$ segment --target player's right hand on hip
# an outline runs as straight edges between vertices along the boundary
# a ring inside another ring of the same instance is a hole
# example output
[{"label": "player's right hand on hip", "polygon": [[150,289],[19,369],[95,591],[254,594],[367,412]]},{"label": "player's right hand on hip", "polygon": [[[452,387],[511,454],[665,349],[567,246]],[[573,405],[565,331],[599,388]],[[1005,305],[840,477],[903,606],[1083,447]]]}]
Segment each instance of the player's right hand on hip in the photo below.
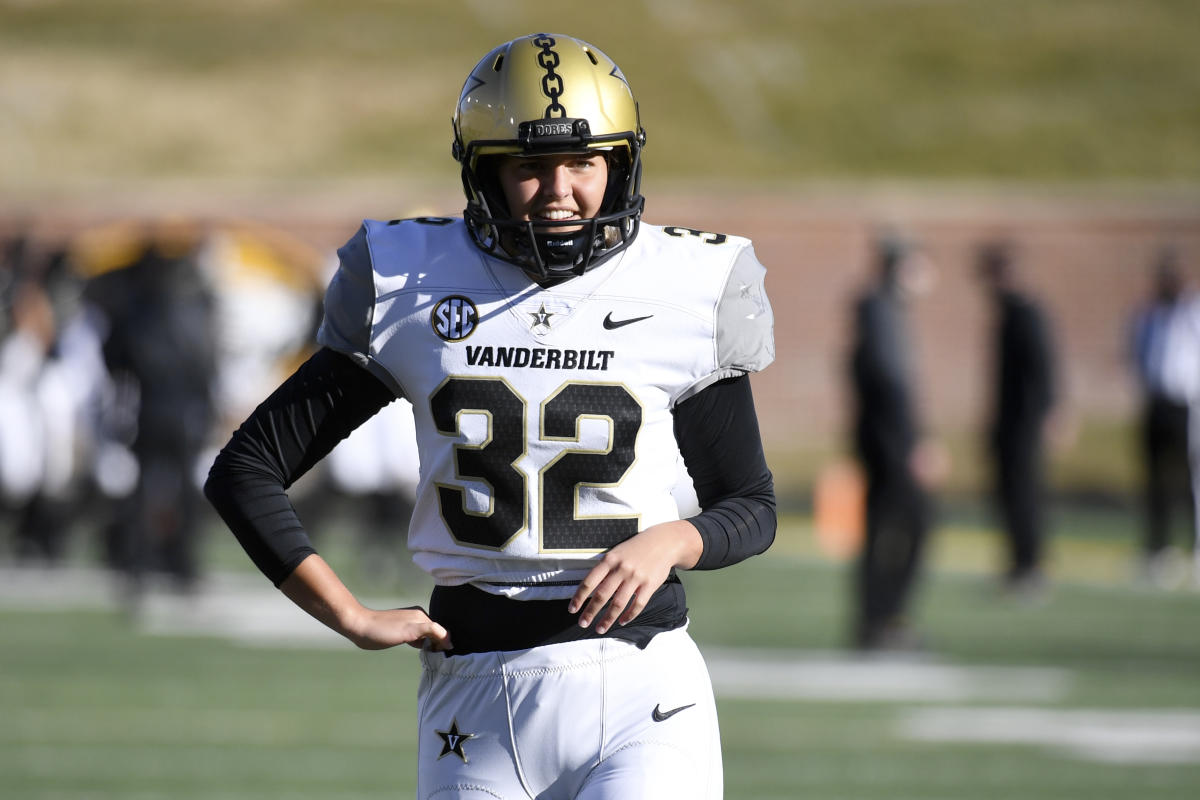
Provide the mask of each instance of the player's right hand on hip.
[{"label": "player's right hand on hip", "polygon": [[420,606],[383,610],[373,610],[367,609],[360,626],[345,634],[355,645],[362,649],[373,650],[384,649],[403,644],[421,649],[427,646],[434,651],[443,651],[451,649],[452,645],[448,631],[441,625],[431,620]]}]

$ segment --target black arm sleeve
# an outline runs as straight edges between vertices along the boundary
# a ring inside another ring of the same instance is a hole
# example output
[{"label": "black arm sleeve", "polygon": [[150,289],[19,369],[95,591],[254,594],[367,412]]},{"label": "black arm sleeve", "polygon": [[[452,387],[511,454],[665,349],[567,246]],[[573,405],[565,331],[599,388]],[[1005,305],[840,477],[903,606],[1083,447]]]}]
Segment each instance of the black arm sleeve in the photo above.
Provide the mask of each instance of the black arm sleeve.
[{"label": "black arm sleeve", "polygon": [[315,551],[287,495],[287,488],[365,421],[396,398],[382,382],[347,357],[330,349],[321,349],[307,361],[250,415],[217,456],[204,487],[206,495],[257,567],[278,587],[303,559]]},{"label": "black arm sleeve", "polygon": [[674,431],[683,458],[693,481],[702,512],[688,520],[699,530],[704,543],[704,550],[695,569],[716,569],[736,563],[766,550],[774,540],[777,522],[773,479],[765,460],[748,375],[718,381],[680,404],[675,409]]}]

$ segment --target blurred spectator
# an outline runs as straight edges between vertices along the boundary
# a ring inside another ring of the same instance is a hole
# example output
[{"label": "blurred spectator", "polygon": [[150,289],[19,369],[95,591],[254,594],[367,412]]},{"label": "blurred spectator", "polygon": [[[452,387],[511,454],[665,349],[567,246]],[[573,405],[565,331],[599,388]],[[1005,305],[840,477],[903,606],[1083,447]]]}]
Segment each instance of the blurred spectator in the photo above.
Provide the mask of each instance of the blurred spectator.
[{"label": "blurred spectator", "polygon": [[1189,406],[1200,404],[1200,296],[1189,290],[1176,250],[1167,246],[1158,253],[1154,269],[1152,298],[1135,316],[1132,331],[1131,351],[1143,398],[1140,432],[1144,472],[1145,530],[1143,542],[1145,577],[1158,585],[1174,584],[1178,577],[1178,566],[1169,548],[1172,508],[1179,501],[1185,509],[1184,516],[1192,518],[1192,530],[1198,522],[1193,502],[1188,448],[1189,428]]},{"label": "blurred spectator", "polygon": [[224,441],[239,422],[247,417],[259,401],[311,354],[317,326],[321,319],[323,292],[336,266],[336,259],[274,228],[245,221],[229,221],[210,226],[197,257],[214,290],[217,357],[216,398],[219,411],[218,430],[212,441]]},{"label": "blurred spectator", "polygon": [[1038,303],[1018,287],[1011,244],[1003,242],[985,243],[977,253],[978,274],[994,306],[992,396],[993,403],[988,442],[994,468],[994,493],[1008,547],[1008,563],[1004,578],[1006,589],[1020,597],[1035,599],[1046,589],[1043,568],[1045,528],[1045,448],[1048,420],[1055,401],[1055,357],[1049,321]]},{"label": "blurred spectator", "polygon": [[104,316],[104,359],[122,397],[133,407],[124,409],[134,425],[128,438],[138,466],[136,488],[128,501],[128,510],[117,514],[109,539],[109,562],[128,576],[132,592],[140,591],[147,573],[166,573],[177,588],[189,589],[199,576],[197,545],[198,519],[201,509],[197,470],[200,453],[209,440],[215,420],[214,387],[216,364],[213,292],[197,262],[199,232],[185,224],[152,224],[131,262],[97,275],[89,283],[87,297]]},{"label": "blurred spectator", "polygon": [[932,448],[921,438],[916,405],[911,347],[907,326],[907,305],[931,286],[931,267],[923,255],[896,238],[882,238],[877,244],[875,282],[854,304],[854,341],[849,368],[856,402],[855,450],[867,476],[865,542],[858,561],[855,586],[857,613],[854,641],[860,649],[907,649],[919,645],[907,619],[914,582],[918,574],[931,519],[931,508],[924,484],[933,477]]},{"label": "blurred spectator", "polygon": [[97,338],[80,300],[81,282],[72,269],[64,247],[41,247],[18,235],[3,248],[4,328],[0,343],[0,493],[4,508],[13,517],[14,551],[18,560],[54,565],[65,559],[71,526],[89,496],[93,425],[105,379]]}]

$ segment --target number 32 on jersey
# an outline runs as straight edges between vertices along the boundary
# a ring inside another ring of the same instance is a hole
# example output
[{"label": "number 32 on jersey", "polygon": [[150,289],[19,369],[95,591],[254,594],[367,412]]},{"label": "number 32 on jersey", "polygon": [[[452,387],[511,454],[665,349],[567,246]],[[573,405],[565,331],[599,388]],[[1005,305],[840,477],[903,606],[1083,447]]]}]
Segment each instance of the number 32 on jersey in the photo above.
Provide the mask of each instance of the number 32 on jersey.
[{"label": "number 32 on jersey", "polygon": [[[464,545],[499,550],[528,528],[529,502],[528,480],[538,480],[540,551],[602,551],[636,534],[638,522],[637,516],[581,516],[578,511],[580,487],[610,487],[620,484],[635,459],[635,442],[642,422],[642,407],[626,387],[616,384],[566,382],[540,405],[538,440],[567,443],[562,453],[540,467],[537,476],[529,476],[516,465],[527,452],[526,401],[502,378],[450,377],[431,395],[430,405],[437,431],[448,436],[461,437],[463,415],[478,415],[486,419],[487,431],[481,444],[454,444],[456,477],[484,483],[491,493],[489,508],[481,513],[467,509],[467,491],[461,486],[437,484],[440,512],[455,540]],[[608,443],[603,449],[584,447],[579,426],[584,419],[600,419],[609,425]]]}]

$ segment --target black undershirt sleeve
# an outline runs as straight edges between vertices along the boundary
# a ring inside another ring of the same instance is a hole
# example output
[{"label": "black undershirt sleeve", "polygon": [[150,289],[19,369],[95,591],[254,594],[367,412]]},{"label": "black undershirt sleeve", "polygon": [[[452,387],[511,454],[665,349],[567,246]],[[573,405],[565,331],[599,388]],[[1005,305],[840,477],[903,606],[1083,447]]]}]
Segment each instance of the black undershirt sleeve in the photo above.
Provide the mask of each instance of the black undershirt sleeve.
[{"label": "black undershirt sleeve", "polygon": [[766,463],[748,375],[718,381],[679,404],[675,410],[674,431],[683,458],[693,482],[702,512],[688,520],[698,529],[704,543],[703,554],[694,569],[704,570],[725,567],[765,551],[773,542],[777,526],[776,505],[772,475]]},{"label": "black undershirt sleeve", "polygon": [[214,461],[204,488],[206,495],[259,570],[278,586],[306,556],[316,552],[285,491],[298,479],[360,425],[395,399],[395,394],[368,371],[343,354],[323,348],[298,368],[238,429]]}]

